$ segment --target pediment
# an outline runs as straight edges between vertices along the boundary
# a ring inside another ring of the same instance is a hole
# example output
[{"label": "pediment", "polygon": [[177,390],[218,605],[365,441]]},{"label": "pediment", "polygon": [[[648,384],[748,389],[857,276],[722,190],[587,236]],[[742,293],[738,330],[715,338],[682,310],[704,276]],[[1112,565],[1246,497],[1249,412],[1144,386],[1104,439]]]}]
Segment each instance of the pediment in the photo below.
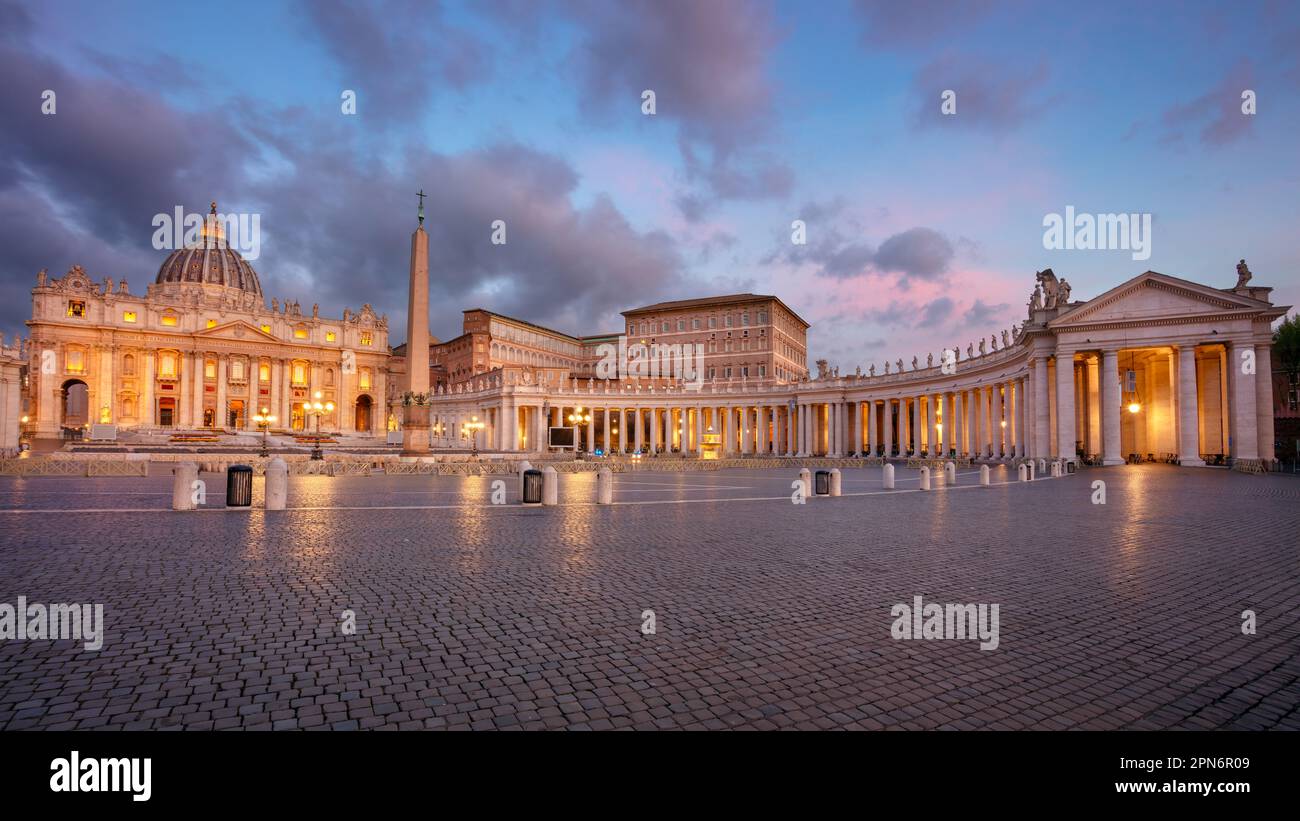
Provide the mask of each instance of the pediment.
[{"label": "pediment", "polygon": [[255,340],[260,339],[275,340],[274,336],[266,333],[256,326],[242,320],[236,320],[213,327],[200,330],[194,335],[206,338],[245,340]]},{"label": "pediment", "polygon": [[1266,309],[1269,304],[1232,292],[1213,288],[1155,272],[1148,271],[1084,303],[1077,305],[1049,322],[1050,327],[1147,319],[1154,320]]}]

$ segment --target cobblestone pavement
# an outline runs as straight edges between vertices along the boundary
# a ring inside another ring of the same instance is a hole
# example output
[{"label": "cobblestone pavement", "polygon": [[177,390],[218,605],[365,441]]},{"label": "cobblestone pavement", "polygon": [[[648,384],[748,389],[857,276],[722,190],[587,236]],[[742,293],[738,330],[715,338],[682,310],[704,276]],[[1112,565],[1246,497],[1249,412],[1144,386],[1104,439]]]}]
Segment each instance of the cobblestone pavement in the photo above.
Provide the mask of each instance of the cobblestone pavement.
[{"label": "cobblestone pavement", "polygon": [[[979,488],[968,472],[955,487],[920,493],[914,473],[899,471],[899,491],[880,491],[878,470],[845,472],[845,497],[790,504],[790,470],[617,475],[615,506],[593,506],[593,476],[562,476],[560,508],[489,506],[490,477],[293,478],[289,511],[172,513],[169,479],[0,478],[0,602],[98,602],[104,604],[105,647],[92,653],[74,641],[0,641],[0,728],[119,729],[604,728],[1169,728],[1300,729],[1300,478],[1152,465],[1087,470],[1062,479]],[[1000,646],[983,652],[977,640],[894,641],[890,608],[919,595],[928,602],[999,604]],[[1242,635],[1242,610],[1257,612],[1257,635]],[[207,476],[210,505],[222,505],[219,476]],[[343,634],[340,613],[355,611],[356,635]],[[1091,504],[1096,479],[1106,481],[1106,505]],[[642,635],[642,613],[653,609],[657,631]]]}]

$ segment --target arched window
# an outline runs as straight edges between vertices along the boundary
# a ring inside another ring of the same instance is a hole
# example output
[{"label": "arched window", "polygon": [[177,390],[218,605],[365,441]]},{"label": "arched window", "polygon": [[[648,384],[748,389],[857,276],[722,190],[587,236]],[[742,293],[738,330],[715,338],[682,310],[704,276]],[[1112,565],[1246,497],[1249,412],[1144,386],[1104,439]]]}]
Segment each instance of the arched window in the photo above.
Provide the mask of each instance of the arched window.
[{"label": "arched window", "polygon": [[333,386],[334,382],[334,376],[332,368],[326,369],[324,377],[324,384],[327,386]]},{"label": "arched window", "polygon": [[123,371],[124,375],[131,376],[135,375],[135,357],[130,354],[126,354],[123,359]]}]

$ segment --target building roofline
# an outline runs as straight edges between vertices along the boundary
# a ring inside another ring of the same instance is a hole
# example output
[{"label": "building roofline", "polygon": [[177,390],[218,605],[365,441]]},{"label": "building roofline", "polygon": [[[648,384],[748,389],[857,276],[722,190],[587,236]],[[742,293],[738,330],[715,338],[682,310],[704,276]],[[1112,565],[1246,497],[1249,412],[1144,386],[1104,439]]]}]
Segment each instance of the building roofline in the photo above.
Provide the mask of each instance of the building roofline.
[{"label": "building roofline", "polygon": [[746,303],[773,300],[806,328],[811,326],[801,316],[775,295],[768,294],[738,293],[725,295],[661,302],[621,312],[624,317],[648,313],[675,310],[712,305]]}]

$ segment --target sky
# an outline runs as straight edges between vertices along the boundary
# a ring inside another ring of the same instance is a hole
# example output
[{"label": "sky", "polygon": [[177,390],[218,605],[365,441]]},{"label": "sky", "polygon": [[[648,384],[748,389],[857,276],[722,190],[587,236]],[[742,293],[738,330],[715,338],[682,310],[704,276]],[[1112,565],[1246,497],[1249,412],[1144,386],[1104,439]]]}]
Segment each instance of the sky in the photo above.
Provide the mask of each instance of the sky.
[{"label": "sky", "polygon": [[[330,317],[367,303],[388,316],[392,345],[404,340],[410,238],[422,189],[430,238],[431,332],[444,340],[460,334],[462,310],[482,307],[578,335],[618,331],[621,311],[657,301],[748,291],[775,294],[810,323],[809,354],[847,371],[986,338],[1024,319],[1035,272],[1050,267],[1085,300],[1149,269],[1227,289],[1241,257],[1279,305],[1300,303],[1300,150],[1300,4],[1292,2],[1039,3],[858,0],[476,0],[472,2],[226,2],[215,4],[0,1],[0,332],[21,334],[38,270],[60,276],[76,263],[95,280],[126,278],[135,294],[152,282],[167,252],[153,248],[154,217],[177,209],[258,215],[261,232],[256,268],[266,296],[317,304]],[[1045,249],[1044,219],[1069,207],[1080,213],[1150,215],[1150,257],[1137,260],[1129,249]],[[492,243],[496,220],[505,223],[505,244]],[[643,111],[646,90],[654,91],[654,113]]]}]

